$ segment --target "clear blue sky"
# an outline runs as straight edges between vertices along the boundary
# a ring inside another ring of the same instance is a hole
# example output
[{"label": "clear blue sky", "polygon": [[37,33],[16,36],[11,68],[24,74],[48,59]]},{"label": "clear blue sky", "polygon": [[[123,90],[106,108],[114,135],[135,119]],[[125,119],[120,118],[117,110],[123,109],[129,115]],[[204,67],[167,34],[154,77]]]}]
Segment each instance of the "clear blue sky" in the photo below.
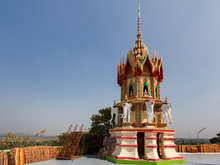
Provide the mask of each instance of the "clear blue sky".
[{"label": "clear blue sky", "polygon": [[[98,112],[100,108],[111,106],[115,98],[119,102],[120,94],[120,89],[117,83],[117,64],[122,56],[127,54],[128,50],[134,46],[137,32],[137,0],[26,0],[0,0],[0,133],[9,132],[34,132],[47,128],[47,135],[55,135],[66,130],[70,124],[83,123],[89,128],[91,115]],[[165,77],[161,87],[162,98],[168,96],[170,101],[173,105],[173,115],[176,122],[170,127],[176,129],[176,137],[195,137],[197,131],[204,127],[208,127],[200,137],[214,137],[219,130],[220,116],[219,106],[220,98],[220,80],[219,75],[220,67],[219,63],[220,59],[220,0],[214,0],[159,0],[141,0],[141,28],[144,42],[148,47],[152,58],[154,47],[162,54]]]}]

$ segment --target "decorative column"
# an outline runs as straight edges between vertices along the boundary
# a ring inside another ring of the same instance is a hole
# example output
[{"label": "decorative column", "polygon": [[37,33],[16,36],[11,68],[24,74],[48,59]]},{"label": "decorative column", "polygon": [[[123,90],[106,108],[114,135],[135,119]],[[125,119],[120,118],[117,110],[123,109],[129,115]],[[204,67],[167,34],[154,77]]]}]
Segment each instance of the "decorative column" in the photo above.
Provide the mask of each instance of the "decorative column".
[{"label": "decorative column", "polygon": [[136,120],[135,126],[136,125],[137,126],[141,126],[142,122],[141,124],[141,109],[142,111],[141,103],[138,103],[133,106],[135,106]]},{"label": "decorative column", "polygon": [[160,99],[160,85],[159,80],[157,85],[158,89],[158,99]]},{"label": "decorative column", "polygon": [[141,78],[139,76],[137,79],[137,98],[140,98],[141,96]]},{"label": "decorative column", "polygon": [[174,131],[172,132],[164,132],[163,136],[162,137],[162,141],[161,145],[162,151],[162,155],[163,159],[169,160],[182,159],[184,158],[182,157],[177,153],[175,149],[176,147],[175,142],[174,144],[174,140],[177,138],[174,138]]},{"label": "decorative column", "polygon": [[159,161],[160,159],[158,155],[157,148],[157,133],[153,132],[145,132],[145,159],[147,159],[149,161]]},{"label": "decorative column", "polygon": [[112,154],[112,158],[113,157],[117,159],[132,160],[139,160],[138,151],[137,146],[138,148],[137,141],[137,132],[135,131],[125,131],[121,130],[119,131],[112,131],[110,132],[111,136],[116,138],[115,150]]},{"label": "decorative column", "polygon": [[154,78],[152,76],[151,79],[151,95],[153,98],[154,100],[155,96],[155,92],[154,88],[155,88],[154,82]]}]

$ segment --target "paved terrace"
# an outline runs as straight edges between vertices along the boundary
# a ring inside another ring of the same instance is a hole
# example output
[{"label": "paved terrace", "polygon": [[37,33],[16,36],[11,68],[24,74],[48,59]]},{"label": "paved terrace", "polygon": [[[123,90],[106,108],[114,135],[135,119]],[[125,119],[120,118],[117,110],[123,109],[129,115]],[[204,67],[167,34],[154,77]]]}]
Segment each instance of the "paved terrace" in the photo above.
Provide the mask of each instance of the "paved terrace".
[{"label": "paved terrace", "polygon": [[[197,154],[185,153],[180,155],[183,156],[186,161],[185,165],[220,165],[220,153],[199,153]],[[76,159],[72,161],[58,160],[52,160],[40,162],[34,163],[30,163],[33,165],[111,165],[115,164],[107,161],[97,159],[93,156],[89,155],[88,156],[84,156],[80,158]]]}]

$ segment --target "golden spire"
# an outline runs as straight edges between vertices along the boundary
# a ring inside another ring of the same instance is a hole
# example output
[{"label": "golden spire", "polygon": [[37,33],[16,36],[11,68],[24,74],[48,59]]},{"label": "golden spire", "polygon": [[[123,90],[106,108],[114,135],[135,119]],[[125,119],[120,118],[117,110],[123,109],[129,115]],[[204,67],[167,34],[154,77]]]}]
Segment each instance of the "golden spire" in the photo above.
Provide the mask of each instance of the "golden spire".
[{"label": "golden spire", "polygon": [[142,40],[141,27],[140,14],[140,0],[138,0],[138,30],[136,43],[140,43],[137,41],[141,41],[141,45],[142,44]]},{"label": "golden spire", "polygon": [[144,49],[143,44],[142,36],[141,32],[140,17],[140,0],[138,0],[138,30],[137,37],[136,41],[135,46],[133,49],[135,58],[136,58],[138,63],[137,65],[140,65],[140,61],[143,54]]}]

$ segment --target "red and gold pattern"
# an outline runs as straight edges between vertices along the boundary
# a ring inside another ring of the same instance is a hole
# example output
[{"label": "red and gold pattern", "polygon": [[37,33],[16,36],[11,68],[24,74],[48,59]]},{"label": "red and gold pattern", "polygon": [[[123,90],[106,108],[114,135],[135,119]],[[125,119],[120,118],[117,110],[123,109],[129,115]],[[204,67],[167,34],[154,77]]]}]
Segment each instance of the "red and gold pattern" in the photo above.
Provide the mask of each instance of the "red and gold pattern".
[{"label": "red and gold pattern", "polygon": [[149,71],[151,76],[155,76],[158,77],[159,82],[162,82],[164,76],[162,64],[162,57],[159,58],[158,55],[158,51],[156,57],[156,51],[154,51],[154,57],[152,58],[150,58],[149,52],[147,47],[143,44],[140,47],[141,53],[143,54],[139,55],[138,56],[136,49],[137,49],[137,45],[132,49],[129,50],[126,61],[125,62],[123,57],[123,59],[118,65],[118,83],[121,87],[122,83],[122,80],[124,80],[127,78],[128,70],[131,69],[132,71],[133,76],[140,75],[144,72],[145,72],[144,68],[146,68],[143,66],[147,65]]}]

